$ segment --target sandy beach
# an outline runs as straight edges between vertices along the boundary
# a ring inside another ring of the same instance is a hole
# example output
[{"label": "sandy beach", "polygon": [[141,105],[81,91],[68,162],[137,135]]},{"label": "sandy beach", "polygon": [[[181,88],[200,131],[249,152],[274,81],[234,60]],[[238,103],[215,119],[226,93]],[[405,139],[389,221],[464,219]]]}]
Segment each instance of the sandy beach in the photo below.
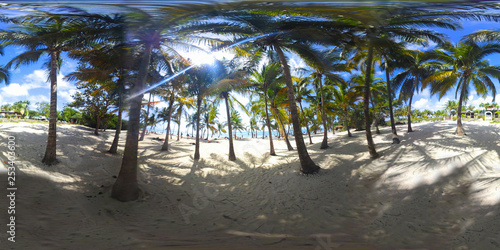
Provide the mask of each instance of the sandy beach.
[{"label": "sandy beach", "polygon": [[[193,161],[194,139],[171,139],[171,152],[160,152],[162,142],[152,139],[163,135],[152,134],[139,144],[139,182],[142,192],[139,200],[125,203],[110,198],[110,192],[120,168],[121,156],[107,153],[115,131],[109,130],[96,137],[92,129],[81,126],[64,125],[58,126],[57,156],[60,163],[51,167],[41,164],[47,137],[47,124],[25,123],[0,123],[1,161],[7,161],[7,137],[16,136],[16,243],[7,242],[7,200],[5,187],[0,202],[3,231],[0,243],[10,249],[401,249],[500,249],[500,139],[500,125],[487,122],[464,122],[467,137],[454,136],[456,122],[413,123],[414,132],[406,134],[406,125],[397,126],[401,144],[393,146],[389,127],[381,128],[381,134],[373,136],[377,150],[383,157],[373,161],[369,159],[364,131],[354,131],[351,139],[345,132],[329,133],[329,149],[319,150],[322,135],[316,135],[308,149],[312,158],[322,169],[318,174],[306,176],[299,173],[298,157],[294,151],[287,151],[285,142],[274,140],[277,156],[269,156],[269,139],[241,139],[235,141],[236,162],[227,161],[228,141],[219,139],[219,143],[201,142],[201,160]],[[0,175],[0,183],[4,188],[8,183],[4,163]],[[119,154],[123,152],[125,131],[120,140]]]}]

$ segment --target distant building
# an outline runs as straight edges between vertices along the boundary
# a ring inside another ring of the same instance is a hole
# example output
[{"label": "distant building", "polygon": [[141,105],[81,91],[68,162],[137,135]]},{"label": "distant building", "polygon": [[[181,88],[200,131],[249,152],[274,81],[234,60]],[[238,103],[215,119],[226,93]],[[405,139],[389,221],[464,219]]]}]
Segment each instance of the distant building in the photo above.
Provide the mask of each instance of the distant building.
[{"label": "distant building", "polygon": [[21,113],[13,111],[7,111],[1,110],[0,113],[0,117],[11,117],[9,118],[17,117],[21,117],[22,115]]}]

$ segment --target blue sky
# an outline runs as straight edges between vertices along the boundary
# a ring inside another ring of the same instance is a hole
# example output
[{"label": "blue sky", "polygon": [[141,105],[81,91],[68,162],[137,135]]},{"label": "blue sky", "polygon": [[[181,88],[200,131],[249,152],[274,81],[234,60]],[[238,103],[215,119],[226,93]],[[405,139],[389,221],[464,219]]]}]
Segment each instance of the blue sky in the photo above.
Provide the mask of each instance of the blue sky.
[{"label": "blue sky", "polygon": [[[31,108],[34,108],[36,102],[49,101],[49,84],[47,81],[47,75],[43,65],[47,56],[37,63],[11,70],[11,80],[9,85],[0,82],[0,104],[13,103],[20,100],[29,100],[31,103]],[[77,62],[66,58],[58,77],[58,110],[62,110],[64,106],[72,101],[71,96],[77,91],[74,84],[64,80],[64,75],[72,72],[77,67]],[[455,100],[454,91],[450,92],[440,100],[436,97],[430,96],[429,90],[424,90],[414,96],[413,103],[413,107],[417,109],[428,109],[433,111],[442,109],[444,104],[449,100]],[[452,42],[457,42],[461,39],[463,35],[469,34],[477,30],[484,29],[500,30],[500,23],[480,22],[466,22],[463,29],[458,31],[438,30],[448,35]],[[12,47],[5,49],[3,56],[0,56],[0,65],[4,65],[11,59],[23,51],[19,48]],[[481,102],[491,102],[492,97],[482,98],[478,96],[473,92],[469,99],[468,105],[478,106]],[[290,67],[305,67],[305,63],[295,57],[290,57]],[[494,55],[490,57],[490,64],[496,65],[500,65],[500,55]],[[225,120],[224,112],[221,112],[220,120]],[[414,49],[426,49],[418,46],[413,46]],[[244,103],[249,98],[241,97]],[[500,87],[496,81],[498,90],[500,93]],[[500,94],[496,99],[500,101]],[[160,107],[166,106],[161,104]],[[245,117],[245,121],[249,120]],[[199,58],[199,55],[194,56]]]}]

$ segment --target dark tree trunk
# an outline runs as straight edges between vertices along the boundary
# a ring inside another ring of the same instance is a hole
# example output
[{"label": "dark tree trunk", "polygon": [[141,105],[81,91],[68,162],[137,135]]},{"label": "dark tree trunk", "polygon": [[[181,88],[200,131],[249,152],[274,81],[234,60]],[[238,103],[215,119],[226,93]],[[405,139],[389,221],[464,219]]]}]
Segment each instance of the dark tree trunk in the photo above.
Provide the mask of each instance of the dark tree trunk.
[{"label": "dark tree trunk", "polygon": [[407,113],[408,119],[408,132],[413,132],[411,125],[411,106],[413,97],[417,83],[418,79],[418,77],[415,77],[414,82],[414,86],[413,84],[412,91],[410,97],[408,108],[408,115]]},{"label": "dark tree trunk", "polygon": [[123,110],[121,100],[121,95],[120,98],[119,96],[120,100],[118,115],[118,121],[114,138],[110,150],[107,152],[114,154],[116,154],[121,130],[122,126],[122,116]]},{"label": "dark tree trunk", "polygon": [[140,137],[139,141],[143,141],[145,136],[145,133],[147,129],[149,114],[150,104],[149,104],[151,101],[151,95],[152,97],[151,92],[149,95],[149,99],[147,105],[147,109],[144,121],[144,126],[141,134]]},{"label": "dark tree trunk", "polygon": [[324,135],[322,143],[320,149],[325,149],[329,147],[328,144],[327,132],[326,117],[324,105],[324,101],[323,86],[322,82],[321,75],[318,77],[318,81],[320,90],[321,111],[321,117],[324,131]]},{"label": "dark tree trunk", "polygon": [[280,118],[278,109],[276,108],[274,108],[276,115],[277,118],[280,126],[283,132],[283,136],[287,146],[287,149],[290,151],[294,150],[289,141],[288,136],[286,133],[286,131],[283,123],[281,118]]},{"label": "dark tree trunk", "polygon": [[463,83],[468,79],[464,79],[466,80],[463,80],[462,84],[458,86],[462,86],[461,92],[458,104],[457,117],[457,132],[456,130],[457,135],[461,136],[465,136],[466,134],[462,124],[461,118],[462,110],[462,104],[465,94],[465,88],[466,84]]},{"label": "dark tree trunk", "polygon": [[397,132],[395,124],[393,109],[392,102],[392,90],[389,72],[387,58],[388,57],[384,56],[385,60],[385,68],[387,87],[387,92],[389,105],[390,115],[391,128],[392,132],[392,136],[393,144],[399,144],[400,142]]},{"label": "dark tree trunk", "polygon": [[[306,130],[309,138],[310,144],[311,145],[313,144],[311,136],[310,131],[308,124],[308,122],[305,117],[305,114],[304,116],[304,121],[306,125]],[[299,102],[299,106],[302,114],[304,114],[303,108],[301,102]]]},{"label": "dark tree trunk", "polygon": [[[264,91],[265,104],[266,120],[266,124],[269,132],[270,150],[270,155],[274,156],[276,155],[273,143],[271,126],[270,125],[269,113],[268,109],[267,96],[267,91]],[[263,139],[264,137],[264,130],[263,132]]]},{"label": "dark tree trunk", "polygon": [[[138,141],[140,126],[140,116],[143,93],[131,99],[127,135],[121,167],[118,177],[112,188],[112,197],[120,201],[131,201],[136,200],[139,196],[139,189],[137,181],[138,153]],[[143,89],[145,84],[150,62],[152,45],[146,42],[146,46],[139,71],[137,84],[134,86],[133,93],[140,93]]]},{"label": "dark tree trunk", "polygon": [[99,131],[101,120],[101,116],[99,115],[97,115],[97,122],[96,127],[94,133],[95,135],[99,135],[98,131]]},{"label": "dark tree trunk", "polygon": [[177,141],[181,140],[180,139],[181,124],[182,114],[182,109],[183,107],[181,103],[180,106],[180,107],[178,119],[178,128]]},{"label": "dark tree trunk", "polygon": [[304,142],[301,130],[301,128],[295,100],[295,94],[293,88],[293,84],[290,72],[290,70],[283,52],[279,46],[275,45],[274,48],[278,55],[280,60],[287,88],[288,99],[292,116],[292,121],[295,139],[296,144],[299,157],[301,165],[301,172],[307,174],[311,174],[319,171],[320,167],[313,162],[308,153],[307,148]]},{"label": "dark tree trunk", "polygon": [[370,43],[368,51],[368,56],[366,64],[366,68],[364,92],[364,101],[363,99],[364,106],[364,115],[365,119],[366,135],[369,153],[371,159],[375,159],[379,157],[379,155],[376,151],[371,132],[370,123],[369,124],[370,116],[369,110],[370,94],[370,87],[372,71],[373,51],[373,47]]},{"label": "dark tree trunk", "polygon": [[197,105],[196,124],[196,138],[195,147],[194,160],[199,160],[200,158],[200,152],[199,145],[200,147],[200,142],[199,138],[200,138],[199,132],[200,122],[200,115],[201,103],[202,101],[201,96],[198,95],[197,101]]},{"label": "dark tree trunk", "polygon": [[49,121],[48,136],[47,143],[44,157],[42,160],[43,163],[50,165],[56,164],[59,162],[56,158],[56,144],[57,110],[57,68],[58,68],[57,64],[59,56],[59,53],[53,50],[50,55],[50,80],[51,84],[50,107]]},{"label": "dark tree trunk", "polygon": [[169,143],[168,145],[169,140],[170,128],[171,120],[171,116],[173,109],[174,98],[174,94],[172,91],[170,98],[169,97],[169,102],[167,118],[167,127],[165,139],[164,143],[161,150],[164,151],[168,151],[169,149]]},{"label": "dark tree trunk", "polygon": [[[236,159],[235,153],[234,150],[232,134],[232,121],[231,117],[229,104],[228,97],[228,93],[224,93],[223,97],[224,97],[226,108],[228,122],[228,126],[229,144],[229,158],[227,158],[231,161],[235,161]],[[252,137],[253,139],[253,135],[252,133]]]}]

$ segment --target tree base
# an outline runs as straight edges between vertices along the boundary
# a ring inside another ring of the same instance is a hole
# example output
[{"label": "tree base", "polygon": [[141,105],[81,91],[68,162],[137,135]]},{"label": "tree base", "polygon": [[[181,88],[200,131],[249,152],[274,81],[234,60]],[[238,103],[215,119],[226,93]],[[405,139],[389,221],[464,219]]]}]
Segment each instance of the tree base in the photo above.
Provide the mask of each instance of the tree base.
[{"label": "tree base", "polygon": [[400,144],[400,142],[399,138],[393,138],[393,143],[391,144]]},{"label": "tree base", "polygon": [[376,153],[372,154],[371,152],[370,155],[370,159],[372,160],[376,159],[380,157],[380,154]]},{"label": "tree base", "polygon": [[140,191],[137,185],[125,185],[119,184],[118,180],[113,186],[112,188],[112,192],[111,196],[112,198],[117,200],[123,202],[133,201],[138,199],[140,194]]},{"label": "tree base", "polygon": [[49,166],[58,164],[59,162],[58,160],[54,158],[55,159],[45,159],[45,157],[42,161],[43,164],[44,162],[44,164]]},{"label": "tree base", "polygon": [[314,174],[318,172],[321,168],[319,166],[315,165],[311,167],[309,167],[306,169],[302,168],[300,169],[301,173],[308,175],[310,174]]}]

